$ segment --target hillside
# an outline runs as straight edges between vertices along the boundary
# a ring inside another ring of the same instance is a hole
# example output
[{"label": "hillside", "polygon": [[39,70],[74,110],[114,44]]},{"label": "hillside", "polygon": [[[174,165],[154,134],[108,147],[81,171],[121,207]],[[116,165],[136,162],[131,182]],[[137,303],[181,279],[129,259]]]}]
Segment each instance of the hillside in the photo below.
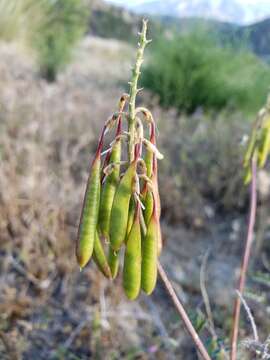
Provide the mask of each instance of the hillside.
[{"label": "hillside", "polygon": [[[92,15],[90,20],[89,29],[90,34],[101,37],[106,38],[113,38],[124,41],[129,42],[136,42],[137,34],[140,29],[142,17],[121,7],[111,5],[105,2],[102,1],[98,2],[91,2],[91,11]],[[149,37],[155,37],[155,35],[164,29],[161,21],[152,17],[150,22],[149,31]]]},{"label": "hillside", "polygon": [[[189,31],[197,27],[206,29],[212,34],[216,33],[222,42],[226,41],[233,44],[237,44],[241,43],[248,47],[259,56],[267,59],[270,55],[270,18],[251,25],[243,26],[227,22],[193,17],[187,18],[180,18],[169,15],[150,15],[150,34],[151,38],[157,37],[160,32],[166,32],[174,30],[178,32]],[[107,4],[108,3],[100,2],[92,6],[92,17],[90,23],[90,33],[99,36],[106,38],[114,38],[130,42],[134,40],[139,29],[139,25],[142,17],[123,8]]]},{"label": "hillside", "polygon": [[153,1],[144,2],[133,6],[129,5],[130,9],[140,14],[166,16],[175,16],[180,18],[189,17],[195,17],[211,19],[244,25],[245,24],[249,24],[258,21],[260,21],[270,15],[270,5],[269,1],[265,0],[254,2],[255,1],[225,0],[169,0],[165,1],[159,0],[151,0]]},{"label": "hillside", "polygon": [[91,14],[92,12],[90,23],[90,33],[94,35],[106,38],[115,38],[120,40],[129,41],[134,38],[139,29],[139,16],[134,16],[128,11],[120,7],[112,6],[101,1],[102,2],[92,3],[91,6]]},{"label": "hillside", "polygon": [[266,58],[270,58],[270,18],[255,24],[248,26],[239,28],[235,33],[243,39],[246,39],[252,50],[259,56]]}]

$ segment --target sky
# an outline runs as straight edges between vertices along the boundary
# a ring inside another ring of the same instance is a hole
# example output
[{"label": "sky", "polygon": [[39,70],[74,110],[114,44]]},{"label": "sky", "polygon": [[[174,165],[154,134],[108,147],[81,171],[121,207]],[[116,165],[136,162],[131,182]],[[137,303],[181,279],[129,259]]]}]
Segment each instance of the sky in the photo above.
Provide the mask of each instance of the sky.
[{"label": "sky", "polygon": [[[239,0],[239,2],[243,4],[250,3],[248,4],[257,3],[262,3],[262,4],[267,2],[270,1],[270,0]],[[150,2],[153,0],[129,0],[128,3],[130,3],[132,5],[143,3]],[[127,0],[105,0],[112,3],[113,3],[122,5],[127,3]],[[165,1],[167,0],[163,0]]]},{"label": "sky", "polygon": [[[133,5],[149,2],[153,0],[151,0],[131,0],[127,1],[132,5]],[[106,0],[106,1],[117,4],[126,4],[127,2],[126,0]]]}]

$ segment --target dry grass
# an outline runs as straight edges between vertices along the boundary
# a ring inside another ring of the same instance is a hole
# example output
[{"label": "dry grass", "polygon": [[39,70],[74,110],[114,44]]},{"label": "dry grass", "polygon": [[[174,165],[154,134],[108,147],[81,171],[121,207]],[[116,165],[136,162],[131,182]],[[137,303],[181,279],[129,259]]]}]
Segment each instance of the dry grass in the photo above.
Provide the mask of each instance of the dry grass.
[{"label": "dry grass", "polygon": [[[140,302],[127,302],[120,286],[121,278],[113,286],[98,273],[92,264],[80,274],[74,255],[74,246],[89,161],[96,145],[97,136],[104,121],[116,108],[118,99],[124,90],[121,85],[129,77],[131,50],[117,41],[86,38],[78,50],[76,61],[60,76],[58,82],[52,85],[39,78],[33,61],[14,45],[0,44],[1,61],[0,66],[0,155],[1,159],[0,176],[0,274],[0,350],[4,360],[13,357],[20,359],[119,359],[137,359],[165,358],[165,350],[174,353],[178,346],[167,344],[166,331],[159,314],[159,310],[150,299],[141,298]],[[185,337],[180,327],[180,336],[178,345],[184,341]]]},{"label": "dry grass", "polygon": [[[137,304],[120,305],[123,299],[118,288],[114,289],[95,272],[92,265],[83,274],[79,274],[74,255],[74,243],[90,154],[96,145],[96,137],[100,127],[98,119],[104,120],[115,107],[115,101],[122,91],[116,83],[126,73],[127,65],[124,61],[121,74],[113,74],[108,64],[108,58],[112,65],[123,61],[117,51],[128,55],[128,49],[112,42],[105,46],[101,41],[90,39],[85,41],[78,56],[78,61],[69,68],[56,85],[49,85],[38,78],[32,70],[34,64],[13,47],[1,45],[1,106],[0,154],[1,158],[0,181],[1,244],[0,313],[0,327],[17,351],[19,358],[23,353],[25,358],[72,358],[70,354],[75,351],[78,358],[88,358],[89,351],[102,357],[112,351],[118,352],[140,344],[133,331],[139,319],[146,316]],[[109,80],[105,92],[102,83],[97,81],[100,77],[100,68]],[[106,67],[100,62],[98,67],[95,58],[106,59]],[[127,318],[132,331],[126,332]],[[86,66],[81,66],[81,61],[86,62]],[[3,342],[8,352],[8,346]]]},{"label": "dry grass", "polygon": [[[196,359],[196,355],[159,286],[151,299],[141,296],[139,302],[127,302],[118,283],[112,285],[98,274],[93,263],[80,275],[74,257],[74,245],[89,161],[96,144],[97,135],[103,122],[116,107],[117,100],[124,90],[122,84],[130,77],[131,49],[117,41],[86,38],[78,50],[76,60],[60,77],[56,84],[48,84],[39,78],[33,60],[17,49],[16,45],[0,44],[0,215],[0,352],[3,359],[160,359],[175,358]],[[191,154],[192,159],[199,159],[200,146],[206,134],[210,135],[207,151],[218,148],[224,133],[230,129],[225,126],[211,133],[211,120],[201,125],[179,117],[174,113],[163,111],[154,104],[154,112],[159,119],[160,136],[159,141],[167,160],[161,167],[161,188],[164,206],[163,220],[178,222],[184,219],[189,226],[198,217],[207,218],[210,210],[202,216],[211,197],[204,194],[206,188],[214,189],[220,181],[216,167],[211,168],[212,180],[207,180],[203,189],[199,186],[206,173],[201,170],[214,162],[203,157],[200,163],[179,158],[180,154]],[[200,298],[199,280],[194,276],[199,273],[200,262],[208,241],[214,246],[214,255],[223,251],[223,256],[209,262],[216,286],[210,294],[210,299],[219,299],[225,318],[229,310],[222,301],[221,287],[225,289],[231,285],[223,271],[229,255],[240,247],[233,237],[230,241],[230,249],[225,246],[232,230],[229,222],[227,227],[198,235],[179,226],[173,229],[164,227],[165,238],[171,238],[162,259],[174,281],[177,291],[188,304],[192,302],[199,310],[203,308]],[[234,153],[228,141],[223,140],[224,147],[231,158],[218,156],[225,174]],[[237,175],[236,185],[226,198],[228,209],[233,209],[241,175]],[[243,132],[236,119],[233,126],[235,130],[233,144],[238,143],[238,134]],[[186,136],[181,137],[174,130],[179,127],[188,136],[193,135],[192,150]],[[177,175],[180,166],[182,176],[186,174],[185,182],[179,182]],[[195,165],[200,172],[197,181],[194,174]],[[218,329],[223,326],[219,311]],[[224,190],[218,188],[214,200]],[[235,235],[237,240],[241,240],[241,231]],[[235,257],[229,262],[235,266]]]}]

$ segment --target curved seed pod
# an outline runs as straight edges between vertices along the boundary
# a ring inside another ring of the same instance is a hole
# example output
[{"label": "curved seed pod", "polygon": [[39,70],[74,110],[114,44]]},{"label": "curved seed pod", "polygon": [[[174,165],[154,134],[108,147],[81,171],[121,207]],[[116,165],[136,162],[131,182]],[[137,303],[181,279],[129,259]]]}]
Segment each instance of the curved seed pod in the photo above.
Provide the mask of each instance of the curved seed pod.
[{"label": "curved seed pod", "polygon": [[129,97],[129,94],[125,93],[121,96],[121,97],[119,101],[118,106],[119,112],[122,112],[124,109],[126,102]]},{"label": "curved seed pod", "polygon": [[244,157],[243,167],[244,166],[245,167],[250,166],[250,162],[255,148],[257,137],[257,126],[254,126],[252,130],[252,131],[248,144]]},{"label": "curved seed pod", "polygon": [[[111,174],[107,176],[101,192],[100,204],[99,215],[99,227],[101,235],[105,237],[108,241],[109,239],[110,215],[114,197],[117,185],[119,180],[120,164],[115,166]],[[121,138],[115,142],[115,143],[111,151],[110,163],[120,163],[121,157]],[[118,123],[118,128],[116,134],[117,137],[121,132],[121,117]]]},{"label": "curved seed pod", "polygon": [[154,155],[153,162],[153,174],[151,179],[152,181],[153,187],[152,185],[154,204],[155,202],[157,216],[158,224],[157,246],[158,256],[161,254],[163,244],[162,243],[162,235],[160,223],[161,209],[161,204],[159,192],[158,183],[157,158]]},{"label": "curved seed pod", "polygon": [[[146,147],[145,157],[144,160],[146,165],[147,171],[146,175],[150,178],[151,178],[153,170],[153,160],[154,154],[149,147]],[[155,135],[155,125],[152,121],[150,124],[150,142],[155,145],[156,144]]]},{"label": "curved seed pod", "polygon": [[135,210],[135,201],[133,195],[130,200],[128,216],[127,228],[126,235],[126,242],[129,234],[134,220]]},{"label": "curved seed pod", "polygon": [[[153,154],[152,165],[152,175],[151,179],[153,186],[153,195],[155,199],[155,202],[157,213],[158,218],[160,218],[161,212],[160,198],[159,194],[158,185],[158,169],[157,158],[155,154]],[[155,125],[156,124],[152,123],[150,129],[150,141],[153,145],[157,145],[156,144]]]},{"label": "curved seed pod", "polygon": [[91,258],[94,246],[95,236],[98,219],[99,208],[100,192],[100,180],[101,158],[101,152],[105,130],[105,127],[104,127],[101,135],[95,157],[91,166],[90,173],[87,184],[86,189],[80,221],[77,240],[76,251],[77,260],[80,267],[83,268],[88,262]]},{"label": "curved seed pod", "polygon": [[141,240],[140,219],[139,215],[140,209],[140,204],[137,202],[135,215],[133,224],[129,234],[126,247],[124,260],[123,275],[123,284],[126,295],[130,300],[134,300],[138,295],[140,290],[141,278]]},{"label": "curved seed pod", "polygon": [[[158,187],[157,170],[157,163],[154,167],[152,179],[153,187],[153,197],[154,201],[153,201],[156,205],[157,218],[158,222],[158,236],[157,240],[158,256],[161,254],[163,244],[162,243],[162,235],[160,223],[161,209],[159,192]],[[156,160],[157,159],[154,159],[154,163]]]},{"label": "curved seed pod", "polygon": [[157,241],[158,257],[161,253],[162,249],[162,236],[160,222],[160,201],[158,190],[154,187],[152,191],[148,190],[145,196],[145,198],[143,202],[145,208],[144,213],[144,220],[147,227],[149,223],[153,212],[154,204],[154,197],[157,204],[157,206],[156,211],[159,212],[159,213],[157,213],[158,223]]},{"label": "curved seed pod", "polygon": [[144,115],[144,120],[148,123],[153,123],[154,120],[153,119],[152,113],[146,108],[144,107],[137,107],[135,110],[136,114],[141,113]]},{"label": "curved seed pod", "polygon": [[125,239],[127,227],[128,219],[129,205],[132,193],[135,175],[136,175],[136,167],[138,156],[136,156],[135,160],[130,164],[124,175],[120,181],[115,194],[111,211],[110,224],[110,243],[113,250],[118,251]]},{"label": "curved seed pod", "polygon": [[111,152],[111,148],[110,151],[108,151],[104,160],[103,165],[101,171],[101,183],[102,185],[106,176],[105,172],[104,174],[104,170],[108,165],[110,160]]},{"label": "curved seed pod", "polygon": [[148,149],[146,151],[144,160],[146,165],[147,171],[146,175],[150,178],[152,174],[152,170],[153,156],[153,152]]},{"label": "curved seed pod", "polygon": [[112,276],[110,268],[108,264],[107,259],[102,246],[99,236],[98,231],[96,231],[94,246],[93,254],[93,258],[100,271],[102,272],[104,276],[108,278],[112,278]]},{"label": "curved seed pod", "polygon": [[263,128],[262,131],[261,141],[258,150],[258,163],[259,167],[263,168],[266,162],[269,152],[270,140],[270,129],[268,128]]},{"label": "curved seed pod", "polygon": [[245,168],[244,177],[244,185],[246,185],[250,183],[252,176],[252,174],[250,166],[249,166]]},{"label": "curved seed pod", "polygon": [[140,194],[142,201],[144,202],[145,199],[148,191],[147,182],[144,182],[142,190]]},{"label": "curved seed pod", "polygon": [[163,245],[162,240],[162,236],[160,222],[158,221],[157,237],[157,254],[159,257],[162,251]]},{"label": "curved seed pod", "polygon": [[161,205],[159,191],[158,187],[158,183],[157,164],[157,160],[154,156],[153,163],[153,174],[151,179],[152,181],[153,197],[154,195],[155,204],[158,218],[160,218],[161,212]]},{"label": "curved seed pod", "polygon": [[113,280],[117,276],[119,267],[119,252],[115,251],[110,247],[109,248],[108,261],[111,272],[112,278]]},{"label": "curved seed pod", "polygon": [[144,213],[144,217],[146,226],[148,226],[149,222],[153,212],[154,202],[152,190],[151,192],[149,188],[146,193],[145,198],[143,202],[145,208]]},{"label": "curved seed pod", "polygon": [[158,243],[157,245],[158,237],[158,227],[159,223],[156,210],[155,203],[152,216],[148,225],[147,232],[142,242],[142,258],[141,281],[141,286],[145,293],[149,295],[151,294],[155,287],[157,279],[157,257],[158,259],[157,253]]},{"label": "curved seed pod", "polygon": [[[144,213],[145,223],[148,225],[151,216],[153,211],[154,203],[155,202],[156,209],[157,213],[158,224],[157,237],[157,251],[159,256],[162,250],[162,236],[160,223],[159,218],[160,220],[161,210],[160,199],[158,187],[158,177],[157,160],[156,156],[152,153],[153,154],[152,161],[152,174],[151,178],[152,184],[152,192],[150,197],[150,191],[147,191],[147,183],[143,190],[145,202],[144,201],[145,209]],[[155,124],[151,122],[150,129],[150,142],[155,145],[156,144],[155,129]],[[151,151],[147,150],[149,152]]]},{"label": "curved seed pod", "polygon": [[157,158],[158,159],[160,160],[164,158],[163,154],[160,153],[160,152],[155,145],[148,140],[144,138],[143,141],[144,145],[145,144],[149,151],[152,151]]}]

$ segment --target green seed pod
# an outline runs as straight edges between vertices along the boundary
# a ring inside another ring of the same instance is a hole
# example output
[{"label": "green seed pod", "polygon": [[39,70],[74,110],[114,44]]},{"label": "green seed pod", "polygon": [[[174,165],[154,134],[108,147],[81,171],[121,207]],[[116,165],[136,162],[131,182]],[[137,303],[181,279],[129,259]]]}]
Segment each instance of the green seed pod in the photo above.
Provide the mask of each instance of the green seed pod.
[{"label": "green seed pod", "polygon": [[153,152],[147,148],[146,151],[144,159],[146,165],[146,169],[147,169],[146,175],[150,178],[152,174],[153,162]]},{"label": "green seed pod", "polygon": [[[110,175],[108,175],[102,188],[101,194],[99,214],[99,227],[101,235],[109,241],[109,236],[110,218],[111,210],[115,193],[119,180],[120,165],[115,165],[114,169]],[[119,163],[121,159],[121,138],[115,142],[115,143],[112,149],[110,159],[110,163]],[[121,117],[118,123],[118,127],[117,131],[116,136],[120,135],[121,131]]]},{"label": "green seed pod", "polygon": [[258,164],[260,168],[263,168],[266,162],[268,154],[269,154],[270,140],[270,129],[266,127],[262,129],[261,141],[260,142],[258,150]]},{"label": "green seed pod", "polygon": [[162,236],[160,223],[158,220],[157,231],[157,254],[159,257],[162,251],[163,245],[162,240]]},{"label": "green seed pod", "polygon": [[91,258],[94,246],[96,229],[98,220],[99,207],[100,195],[100,180],[101,158],[101,152],[105,130],[105,127],[102,133],[96,153],[95,157],[91,166],[90,174],[88,180],[81,214],[80,223],[78,233],[76,249],[76,254],[78,263],[81,268],[85,267],[85,266]]},{"label": "green seed pod", "polygon": [[[151,178],[152,177],[153,169],[153,159],[154,155],[152,150],[147,147],[146,146],[146,151],[145,153],[144,160],[146,167],[146,174],[148,178]],[[152,122],[150,125],[150,142],[153,144],[155,144],[155,126]],[[145,182],[142,192],[142,197],[144,200],[147,193],[147,183]]]},{"label": "green seed pod", "polygon": [[157,164],[157,160],[154,156],[153,163],[153,174],[151,180],[152,180],[153,188],[153,194],[155,202],[157,214],[157,217],[160,218],[161,214],[161,205],[159,192],[158,183],[158,177]]},{"label": "green seed pod", "polygon": [[135,215],[133,224],[130,232],[128,238],[125,252],[123,274],[123,284],[126,295],[130,300],[134,300],[138,295],[140,290],[141,276],[141,239],[140,218],[139,214],[140,210],[140,204],[137,202]]},{"label": "green seed pod", "polygon": [[119,252],[115,251],[110,247],[109,248],[108,261],[111,272],[112,278],[113,279],[117,276],[119,267]]},{"label": "green seed pod", "polygon": [[135,175],[136,173],[136,167],[137,159],[135,159],[130,165],[126,171],[119,184],[116,190],[111,211],[110,226],[110,243],[113,250],[118,251],[125,239],[127,228],[128,219],[129,205],[132,193]]},{"label": "green seed pod", "polygon": [[251,167],[249,166],[245,168],[244,175],[244,184],[246,185],[250,183],[252,176]]},{"label": "green seed pod", "polygon": [[135,201],[133,195],[130,200],[128,216],[127,230],[126,233],[126,241],[127,243],[128,236],[129,234],[134,221],[135,209]]},{"label": "green seed pod", "polygon": [[111,149],[108,153],[107,151],[106,157],[105,157],[101,171],[101,184],[105,183],[104,182],[104,180],[106,176],[105,172],[104,174],[104,169],[109,165],[111,154]]},{"label": "green seed pod", "polygon": [[158,186],[157,167],[157,160],[154,156],[153,163],[153,173],[152,177],[153,191],[153,195],[154,201],[156,208],[158,224],[157,226],[158,226],[157,232],[158,232],[157,238],[157,242],[158,256],[161,254],[162,248],[162,235],[160,223],[161,209],[161,205],[159,191]]},{"label": "green seed pod", "polygon": [[[155,200],[155,202],[157,213],[158,218],[160,218],[161,212],[161,208],[159,192],[158,185],[158,171],[157,158],[154,153],[153,155],[152,166],[152,174],[151,179],[153,186],[153,193]],[[150,142],[154,145],[156,145],[155,124],[153,122],[151,125]]]},{"label": "green seed pod", "polygon": [[158,245],[157,243],[158,239],[158,229],[159,223],[155,203],[152,216],[148,225],[147,232],[142,242],[142,258],[141,281],[141,286],[145,293],[149,295],[151,294],[155,287],[157,279],[157,263],[158,253],[157,255]]},{"label": "green seed pod", "polygon": [[112,276],[110,268],[100,240],[99,235],[97,230],[96,232],[94,246],[93,254],[93,258],[100,271],[102,272],[104,276],[108,278],[112,278]]},{"label": "green seed pod", "polygon": [[[152,174],[151,178],[152,184],[152,193],[148,190],[147,192],[147,183],[143,190],[143,195],[145,208],[144,215],[145,222],[148,226],[153,210],[154,204],[155,201],[156,207],[158,224],[157,225],[157,251],[159,256],[162,250],[162,235],[161,231],[160,222],[161,209],[159,192],[158,187],[158,177],[157,160],[156,155],[152,153],[153,154],[152,161]],[[150,142],[155,145],[156,143],[155,131],[155,127],[154,123],[151,123],[150,132]]]},{"label": "green seed pod", "polygon": [[254,126],[254,127],[251,134],[246,151],[244,157],[244,159],[243,166],[246,167],[250,166],[251,159],[254,152],[255,146],[256,146],[257,134],[257,126]]},{"label": "green seed pod", "polygon": [[143,202],[145,208],[144,213],[144,218],[146,226],[148,226],[149,222],[153,212],[154,202],[152,190],[151,192],[150,189],[147,189],[147,190],[144,201]]}]

